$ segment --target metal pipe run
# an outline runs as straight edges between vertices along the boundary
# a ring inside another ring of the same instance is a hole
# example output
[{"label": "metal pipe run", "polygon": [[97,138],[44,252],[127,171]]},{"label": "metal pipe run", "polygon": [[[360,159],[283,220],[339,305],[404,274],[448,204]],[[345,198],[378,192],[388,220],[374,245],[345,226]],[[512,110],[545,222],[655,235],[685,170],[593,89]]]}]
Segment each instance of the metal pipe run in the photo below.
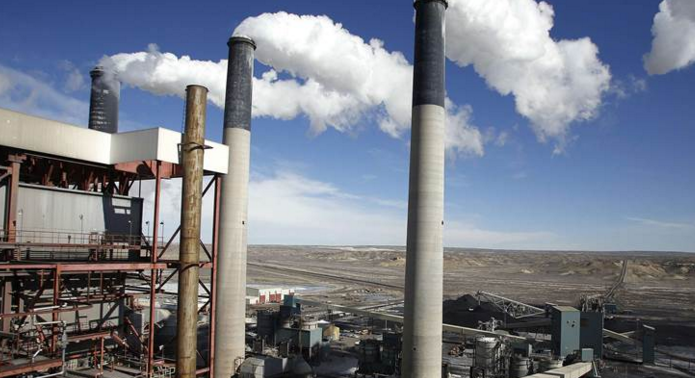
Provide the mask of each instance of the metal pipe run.
[{"label": "metal pipe run", "polygon": [[223,176],[221,184],[219,239],[219,256],[217,256],[216,298],[218,311],[214,314],[216,323],[215,332],[215,345],[216,349],[213,370],[215,378],[228,378],[234,374],[245,357],[245,338],[247,239],[247,218],[250,153],[252,89],[255,43],[249,38],[241,36],[234,36],[228,41],[229,53],[224,119],[223,143],[229,147],[229,157],[228,174]]},{"label": "metal pipe run", "polygon": [[443,249],[442,238],[444,217],[445,107],[445,80],[444,27],[447,4],[446,0],[416,0],[415,37],[412,123],[407,238],[402,376],[406,378],[417,377],[427,378],[442,376],[443,269]]},{"label": "metal pipe run", "polygon": [[186,112],[185,131],[181,148],[183,171],[182,185],[181,228],[179,263],[177,330],[177,356],[176,369],[177,377],[184,378],[194,378],[196,374],[197,345],[198,295],[202,203],[204,143],[207,93],[207,88],[196,85],[189,85],[186,89]]}]

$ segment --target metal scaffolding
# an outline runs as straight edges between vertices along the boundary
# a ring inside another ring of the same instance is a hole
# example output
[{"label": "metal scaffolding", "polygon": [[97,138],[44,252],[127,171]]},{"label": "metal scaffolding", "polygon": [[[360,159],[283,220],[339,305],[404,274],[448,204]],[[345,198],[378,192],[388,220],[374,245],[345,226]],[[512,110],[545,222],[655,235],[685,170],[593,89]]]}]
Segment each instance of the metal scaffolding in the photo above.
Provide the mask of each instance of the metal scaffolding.
[{"label": "metal scaffolding", "polygon": [[545,310],[540,308],[536,307],[517,301],[491,293],[483,291],[478,291],[476,294],[479,304],[483,300],[492,304],[505,314],[511,316],[516,319],[537,316],[545,314]]},{"label": "metal scaffolding", "polygon": [[[175,298],[176,294],[165,290],[164,286],[178,275],[180,261],[164,257],[178,235],[180,228],[166,241],[160,233],[160,209],[163,179],[181,177],[182,171],[180,165],[156,160],[110,165],[101,165],[52,156],[47,156],[0,146],[0,186],[6,181],[6,198],[3,217],[4,228],[0,230],[0,287],[2,304],[0,310],[0,378],[24,373],[61,371],[79,363],[101,372],[105,369],[131,369],[134,375],[150,376],[171,374],[173,361],[155,353],[157,303],[164,298]],[[97,232],[23,229],[17,219],[17,196],[21,184],[99,193],[107,195],[128,195],[135,184],[144,180],[154,180],[154,202],[152,235]],[[202,195],[213,189],[214,202],[211,249],[200,241],[203,258],[199,265],[210,277],[209,283],[198,280],[203,292],[199,313],[214,313],[217,243],[219,225],[220,175],[205,171],[211,178]],[[210,316],[207,353],[196,375],[211,375],[214,356],[214,316]],[[136,314],[143,320],[139,327],[129,314]],[[148,316],[142,313],[149,306]]]}]

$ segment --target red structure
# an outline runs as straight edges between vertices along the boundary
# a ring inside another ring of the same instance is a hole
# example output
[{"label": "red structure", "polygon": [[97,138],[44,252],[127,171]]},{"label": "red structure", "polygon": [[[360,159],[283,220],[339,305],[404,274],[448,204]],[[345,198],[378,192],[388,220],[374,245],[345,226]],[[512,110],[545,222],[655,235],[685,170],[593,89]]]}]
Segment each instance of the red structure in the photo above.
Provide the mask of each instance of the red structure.
[{"label": "red structure", "polygon": [[[173,361],[163,358],[156,349],[156,305],[162,297],[173,299],[176,295],[163,289],[178,274],[178,261],[166,255],[178,234],[178,230],[166,241],[160,233],[160,208],[162,200],[162,180],[181,177],[180,165],[158,160],[148,160],[108,165],[82,161],[4,146],[0,146],[0,185],[6,188],[3,221],[4,227],[0,232],[0,288],[2,303],[0,307],[0,378],[33,372],[53,373],[79,365],[98,376],[104,369],[118,369],[122,372],[152,376],[173,366]],[[154,181],[154,208],[151,220],[153,235],[123,233],[23,229],[18,219],[17,198],[21,185],[114,195],[127,196],[144,181]],[[220,173],[205,171],[211,177],[203,195],[214,196],[214,209],[211,248],[200,242],[206,262],[201,262],[202,275],[210,277],[209,283],[199,281],[205,303],[200,309],[201,313],[215,314],[215,286],[220,194]],[[199,351],[205,366],[199,366],[198,375],[212,375],[212,363],[214,359],[214,316],[209,316],[208,351]],[[135,314],[144,321],[139,328],[131,314]],[[167,226],[179,220],[166,219]],[[149,300],[149,308],[143,305],[143,300]]]}]

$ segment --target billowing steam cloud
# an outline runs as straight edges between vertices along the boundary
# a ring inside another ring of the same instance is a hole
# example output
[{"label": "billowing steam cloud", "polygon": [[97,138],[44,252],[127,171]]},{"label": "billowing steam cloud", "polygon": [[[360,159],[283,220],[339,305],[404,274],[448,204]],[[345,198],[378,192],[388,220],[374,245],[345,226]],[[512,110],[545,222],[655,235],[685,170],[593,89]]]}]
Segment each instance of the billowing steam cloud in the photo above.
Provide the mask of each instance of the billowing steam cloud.
[{"label": "billowing steam cloud", "polygon": [[650,75],[659,74],[665,74],[671,71],[684,68],[695,62],[695,0],[663,0],[659,7],[660,11],[655,15],[652,30],[654,36],[651,52],[645,56],[645,68]]},{"label": "billowing steam cloud", "polygon": [[[365,41],[325,16],[301,16],[280,12],[245,19],[234,32],[251,36],[258,44],[257,59],[271,68],[254,81],[254,116],[286,119],[307,116],[313,133],[318,134],[330,127],[340,131],[350,131],[366,119],[375,120],[382,131],[397,138],[410,126],[412,67],[401,53],[387,51],[380,40]],[[564,147],[571,123],[593,119],[598,113],[603,95],[609,88],[611,77],[609,70],[597,57],[598,48],[588,39],[554,41],[548,34],[553,25],[553,10],[547,3],[530,0],[451,0],[447,18],[447,56],[461,66],[472,65],[491,87],[504,95],[512,94],[515,98],[517,111],[529,119],[539,140],[554,139],[557,153]],[[226,61],[199,61],[160,52],[152,45],[148,51],[107,57],[101,63],[115,67],[124,82],[158,94],[174,94],[182,96],[186,85],[193,83],[208,86],[213,104],[223,107]],[[482,155],[486,138],[470,122],[472,112],[469,105],[458,106],[447,100],[447,145],[449,153]]]},{"label": "billowing steam cloud", "polygon": [[[412,82],[412,67],[400,52],[385,51],[382,40],[372,39],[367,43],[361,38],[352,34],[326,16],[301,16],[280,12],[246,19],[238,27],[234,33],[252,36],[258,45],[256,56],[258,60],[275,69],[263,75],[263,80],[255,82],[254,92],[260,86],[259,96],[254,98],[256,115],[292,118],[304,113],[310,118],[313,132],[321,132],[330,126],[342,131],[351,129],[357,122],[376,108],[383,107],[384,112],[377,116],[380,129],[394,137],[398,137],[410,127]],[[460,107],[447,100],[447,115],[446,146],[450,155],[471,153],[482,156],[484,150],[482,133],[470,123],[471,111],[469,106]],[[276,70],[300,79],[278,80]]]},{"label": "billowing steam cloud", "polygon": [[[280,12],[245,19],[234,33],[252,36],[258,44],[257,60],[272,68],[254,80],[253,116],[288,120],[303,116],[309,118],[312,133],[318,134],[330,127],[340,131],[350,131],[366,118],[375,120],[382,131],[397,138],[410,127],[412,80],[412,67],[400,52],[388,52],[377,38],[367,42],[325,16],[301,16]],[[114,68],[123,82],[157,94],[183,95],[186,85],[196,83],[208,87],[210,100],[219,107],[224,107],[224,87],[226,80],[226,60],[215,62],[194,60],[187,56],[178,57],[173,54],[160,52],[154,44],[147,51],[128,54],[119,54],[104,58],[100,64]],[[464,106],[460,107],[450,102],[447,124],[447,147],[450,155],[463,154],[483,155],[484,151],[482,133],[470,123],[471,108]]]},{"label": "billowing steam cloud", "polygon": [[103,58],[99,64],[116,71],[120,80],[124,83],[158,95],[176,95],[180,97],[184,97],[186,86],[192,84],[203,85],[209,89],[208,97],[212,103],[219,107],[224,107],[224,101],[226,81],[227,61],[222,59],[218,62],[193,60],[188,56],[177,57],[173,54],[160,52],[157,44],[150,44],[147,51],[132,53],[123,53]]},{"label": "billowing steam cloud", "polygon": [[557,152],[562,151],[572,122],[589,120],[597,116],[602,100],[602,95],[609,89],[611,77],[609,70],[597,57],[598,49],[588,38],[554,41],[549,33],[553,26],[554,11],[548,3],[531,0],[450,0],[450,6],[447,12],[447,57],[461,66],[473,65],[476,72],[485,79],[488,85],[504,95],[512,94],[515,99],[517,112],[529,119],[539,140],[555,139]]},{"label": "billowing steam cloud", "polygon": [[[289,80],[298,84],[292,91],[302,91],[310,97],[284,97],[288,103],[284,105],[286,113],[291,117],[304,113],[310,118],[313,130],[321,132],[327,124],[340,130],[349,129],[366,110],[383,104],[387,115],[380,120],[381,129],[392,135],[398,135],[410,122],[412,67],[401,53],[385,51],[382,41],[373,39],[367,43],[361,38],[354,35],[325,16],[301,16],[281,12],[248,18],[239,25],[235,33],[252,36],[258,45],[256,56],[259,61],[281,72],[287,73],[302,81]],[[274,75],[265,75],[263,85],[267,86],[268,92],[288,90],[287,81],[280,80]],[[262,115],[274,114],[276,104],[261,100],[258,109]]]}]

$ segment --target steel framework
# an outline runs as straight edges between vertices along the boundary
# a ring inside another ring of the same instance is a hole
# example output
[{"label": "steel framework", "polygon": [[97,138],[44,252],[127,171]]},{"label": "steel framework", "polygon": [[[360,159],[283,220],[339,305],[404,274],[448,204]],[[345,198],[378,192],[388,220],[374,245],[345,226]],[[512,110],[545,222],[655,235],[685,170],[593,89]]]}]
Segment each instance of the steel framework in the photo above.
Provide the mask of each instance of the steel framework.
[{"label": "steel framework", "polygon": [[516,319],[518,319],[546,314],[545,310],[520,302],[504,297],[484,291],[478,291],[476,294],[479,304],[483,300],[492,304],[506,314],[511,316]]},{"label": "steel framework", "polygon": [[[165,375],[172,370],[173,362],[155,354],[156,305],[160,299],[177,295],[165,290],[164,286],[178,275],[179,260],[166,259],[165,255],[178,235],[180,226],[167,241],[159,233],[162,179],[181,177],[182,170],[179,165],[154,160],[105,166],[4,148],[0,148],[0,183],[7,182],[4,229],[0,230],[0,323],[0,377],[61,369],[76,361],[80,361],[99,371],[119,365],[130,366],[144,376]],[[65,233],[47,230],[17,230],[17,197],[20,182],[85,191],[128,195],[135,183],[144,180],[154,180],[153,235],[118,235],[102,233]],[[220,176],[213,175],[202,195],[213,189],[214,203],[211,248],[200,242],[204,256],[199,268],[209,271],[210,283],[199,280],[204,304],[198,312],[214,313],[217,246],[219,224]],[[214,316],[210,316],[208,341],[209,348],[204,367],[197,369],[197,375],[211,375],[214,358]],[[138,329],[131,318],[123,315],[123,311],[141,314],[148,306],[148,324]],[[96,312],[98,316],[89,318]]]}]

